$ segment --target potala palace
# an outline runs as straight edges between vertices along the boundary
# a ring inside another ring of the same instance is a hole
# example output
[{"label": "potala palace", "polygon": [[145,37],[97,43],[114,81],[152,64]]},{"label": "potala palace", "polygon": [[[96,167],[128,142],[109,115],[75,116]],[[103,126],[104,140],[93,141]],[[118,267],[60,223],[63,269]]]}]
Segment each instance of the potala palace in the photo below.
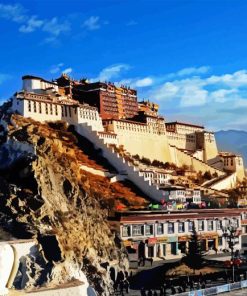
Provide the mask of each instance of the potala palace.
[{"label": "potala palace", "polygon": [[95,82],[91,83],[84,79],[80,80],[74,80],[64,74],[54,81],[48,81],[42,78],[33,76],[22,76],[23,88],[12,96],[12,111],[24,116],[41,122],[62,120],[73,126],[78,133],[87,138],[98,148],[102,149],[103,156],[114,166],[118,169],[119,174],[116,178],[124,177],[129,179],[155,201],[160,199],[158,182],[153,182],[150,174],[146,173],[141,168],[130,163],[116,151],[120,148],[128,155],[147,158],[151,161],[156,160],[163,162],[173,163],[178,167],[185,165],[192,171],[209,172],[216,177],[211,181],[209,188],[217,190],[228,189],[233,187],[244,178],[244,169],[242,157],[229,152],[219,152],[213,132],[205,130],[203,126],[180,122],[165,122],[165,118],[158,114],[158,105],[147,101],[138,102],[136,90],[123,86],[117,86],[112,83]]}]

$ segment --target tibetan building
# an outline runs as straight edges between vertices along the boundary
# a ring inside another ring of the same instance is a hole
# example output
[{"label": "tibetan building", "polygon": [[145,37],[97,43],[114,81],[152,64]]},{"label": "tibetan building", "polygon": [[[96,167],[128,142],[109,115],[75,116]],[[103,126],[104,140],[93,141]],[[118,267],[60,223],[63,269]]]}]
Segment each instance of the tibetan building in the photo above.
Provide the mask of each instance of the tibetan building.
[{"label": "tibetan building", "polygon": [[113,119],[131,118],[135,116],[138,112],[137,91],[123,86],[119,87],[116,86],[112,83],[96,82],[90,83],[84,79],[79,81],[71,80],[68,76],[63,74],[57,81],[58,85],[66,89],[67,94],[71,94],[73,98],[77,100],[81,103],[86,103],[90,105],[98,108],[100,115],[104,119]]}]

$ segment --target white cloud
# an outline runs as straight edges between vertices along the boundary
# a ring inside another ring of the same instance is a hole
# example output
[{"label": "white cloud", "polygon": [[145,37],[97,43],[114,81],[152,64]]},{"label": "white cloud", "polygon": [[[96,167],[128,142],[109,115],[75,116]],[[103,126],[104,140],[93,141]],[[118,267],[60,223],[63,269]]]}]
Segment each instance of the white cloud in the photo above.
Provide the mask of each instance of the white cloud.
[{"label": "white cloud", "polygon": [[146,78],[139,79],[135,82],[135,86],[138,87],[144,87],[151,86],[153,83],[153,79],[149,77],[144,77]]},{"label": "white cloud", "polygon": [[202,88],[204,84],[203,81],[196,77],[195,79],[194,77],[190,79],[175,80],[171,82],[167,82],[151,91],[151,97],[159,101],[174,101],[178,102],[182,106],[197,106],[205,104],[207,96],[207,91]]},{"label": "white cloud", "polygon": [[233,96],[233,95],[238,93],[238,90],[236,89],[219,89],[215,91],[213,91],[211,92],[211,96],[212,100],[219,103],[223,103],[228,101],[229,99],[231,100]]},{"label": "white cloud", "polygon": [[66,20],[63,21],[58,19],[56,16],[51,19],[41,19],[34,15],[29,15],[24,7],[19,4],[11,5],[0,4],[0,17],[13,22],[20,23],[19,32],[24,33],[32,33],[38,30],[48,33],[49,36],[44,39],[45,43],[53,43],[57,41],[57,37],[61,35],[70,31],[70,23]]},{"label": "white cloud", "polygon": [[[215,129],[230,128],[239,128],[247,130],[247,121],[246,117],[247,107],[247,70],[241,70],[234,72],[221,75],[205,75],[207,72],[194,76],[195,71],[182,71],[182,76],[174,75],[174,80],[166,75],[167,81],[153,78],[156,84],[147,90],[145,97],[152,99],[159,102],[162,111],[166,117],[169,113],[171,117],[179,119],[186,117],[193,122],[199,121],[207,126]],[[183,78],[184,73],[189,77]]]},{"label": "white cloud", "polygon": [[129,65],[125,64],[118,64],[114,65],[104,68],[99,74],[96,78],[90,79],[93,81],[108,81],[119,77],[120,73],[129,69],[130,67]]},{"label": "white cloud", "polygon": [[67,74],[69,74],[74,70],[70,67],[65,69],[62,71],[62,73]]},{"label": "white cloud", "polygon": [[239,70],[241,71],[237,71],[231,74],[225,74],[220,76],[216,76],[214,75],[208,78],[207,81],[208,84],[223,84],[230,87],[242,87],[247,86],[247,70]]},{"label": "white cloud", "polygon": [[7,20],[10,20],[17,23],[21,23],[27,19],[26,10],[19,4],[13,4],[15,5],[7,4],[1,4],[0,2],[0,18],[3,18]]},{"label": "white cloud", "polygon": [[20,32],[25,33],[29,33],[33,32],[37,29],[41,27],[44,23],[44,21],[42,20],[37,19],[37,16],[32,16],[27,22],[27,23],[22,25],[19,29]]},{"label": "white cloud", "polygon": [[187,84],[189,85],[184,85],[180,90],[179,96],[181,97],[180,104],[181,107],[200,106],[205,104],[207,99],[208,93],[208,91],[201,88],[197,85]]},{"label": "white cloud", "polygon": [[99,16],[91,16],[86,20],[85,20],[82,26],[83,27],[84,27],[89,30],[96,30],[100,28],[101,26],[99,22],[99,18],[100,20]]},{"label": "white cloud", "polygon": [[[226,74],[218,76],[214,75],[207,77],[203,78],[196,76],[189,77],[185,79],[178,79],[171,81],[165,83],[160,85],[155,88],[150,92],[151,96],[157,100],[162,101],[169,101],[173,100],[179,103],[182,107],[195,106],[200,106],[204,105],[208,103],[222,103],[227,102],[231,100],[235,102],[242,96],[244,92],[242,88],[247,88],[247,71],[242,70],[230,74]],[[195,71],[186,70],[182,69],[182,70],[177,72],[183,75],[186,73],[195,73]],[[206,70],[200,70],[202,73]],[[247,92],[247,89],[244,91]]]},{"label": "white cloud", "polygon": [[176,73],[175,74],[179,76],[184,76],[195,75],[207,73],[209,71],[210,67],[206,66],[203,66],[199,67],[191,67],[182,69]]}]

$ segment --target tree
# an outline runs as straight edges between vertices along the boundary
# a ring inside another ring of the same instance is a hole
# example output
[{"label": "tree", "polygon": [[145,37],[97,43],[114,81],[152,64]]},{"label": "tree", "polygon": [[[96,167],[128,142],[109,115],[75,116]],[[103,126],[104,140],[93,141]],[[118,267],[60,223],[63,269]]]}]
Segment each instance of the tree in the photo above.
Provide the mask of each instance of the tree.
[{"label": "tree", "polygon": [[200,237],[196,231],[195,226],[196,225],[193,225],[192,234],[190,239],[189,244],[187,255],[184,260],[187,265],[194,270],[194,274],[196,269],[200,269],[202,267],[203,259],[202,246]]},{"label": "tree", "polygon": [[137,153],[136,155],[133,155],[133,158],[139,161],[140,161],[140,157]]},{"label": "tree", "polygon": [[151,165],[151,163],[150,159],[146,158],[147,157],[142,157],[141,162],[142,162],[147,165]]},{"label": "tree", "polygon": [[210,171],[206,171],[203,176],[205,178],[203,179],[209,180],[213,179],[212,178],[211,172]]}]

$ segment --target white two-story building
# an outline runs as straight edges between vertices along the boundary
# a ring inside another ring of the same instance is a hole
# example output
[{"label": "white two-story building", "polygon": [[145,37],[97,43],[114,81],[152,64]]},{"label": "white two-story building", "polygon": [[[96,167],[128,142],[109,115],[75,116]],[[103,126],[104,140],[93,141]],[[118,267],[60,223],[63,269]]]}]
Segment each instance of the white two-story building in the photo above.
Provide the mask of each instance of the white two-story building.
[{"label": "white two-story building", "polygon": [[195,210],[197,211],[175,212],[170,213],[154,212],[134,212],[120,213],[115,217],[119,224],[119,234],[124,244],[133,256],[134,253],[137,258],[149,258],[160,259],[164,258],[167,259],[179,257],[188,252],[191,242],[192,235],[196,233],[200,242],[202,251],[220,252],[224,250],[229,250],[229,238],[224,233],[224,227],[232,226],[236,228],[234,250],[241,250],[241,217],[240,213],[232,211],[216,210]]}]

